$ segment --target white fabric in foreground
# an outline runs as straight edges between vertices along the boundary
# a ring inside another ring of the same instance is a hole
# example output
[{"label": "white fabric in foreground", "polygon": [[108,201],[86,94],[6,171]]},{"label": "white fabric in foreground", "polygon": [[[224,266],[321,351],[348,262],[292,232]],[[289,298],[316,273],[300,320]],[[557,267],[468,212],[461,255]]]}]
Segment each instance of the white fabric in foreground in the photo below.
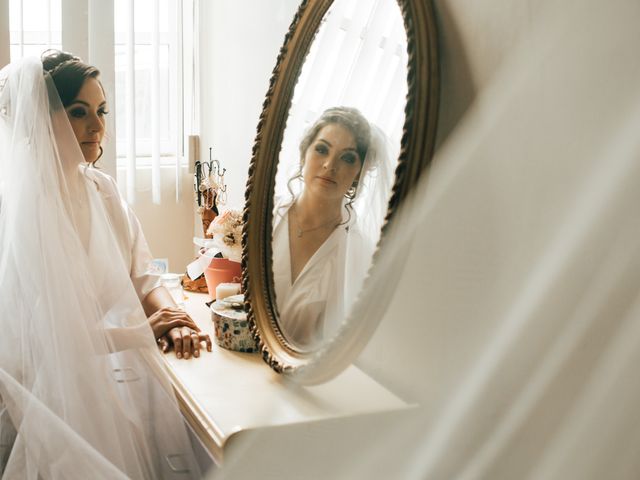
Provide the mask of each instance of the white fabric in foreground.
[{"label": "white fabric in foreground", "polygon": [[[40,59],[30,58],[5,66],[0,72],[0,176],[3,197],[0,213],[0,432],[0,464],[4,478],[45,479],[198,478],[200,474],[170,385],[163,373],[161,358],[137,294],[144,294],[152,282],[140,280],[137,293],[131,279],[132,264],[120,245],[124,224],[129,235],[130,220],[121,205],[110,211],[91,177],[79,166],[84,160],[50,76],[44,76]],[[134,264],[133,280],[144,277]]]},{"label": "white fabric in foreground", "polygon": [[[513,48],[511,59],[482,92],[462,123],[436,155],[433,169],[398,217],[359,316],[363,323],[389,304],[389,309],[359,364],[375,377],[419,406],[390,425],[385,416],[374,415],[367,419],[340,419],[315,429],[309,424],[295,441],[281,441],[274,450],[267,448],[277,432],[263,432],[237,446],[234,462],[228,454],[223,478],[247,478],[259,471],[262,478],[407,479],[567,480],[640,479],[640,376],[640,215],[640,63],[637,52],[640,41],[640,3],[628,0],[551,2],[535,11],[536,31]],[[321,360],[330,366],[341,361],[330,348]],[[370,340],[370,326],[361,331],[364,341]]]}]

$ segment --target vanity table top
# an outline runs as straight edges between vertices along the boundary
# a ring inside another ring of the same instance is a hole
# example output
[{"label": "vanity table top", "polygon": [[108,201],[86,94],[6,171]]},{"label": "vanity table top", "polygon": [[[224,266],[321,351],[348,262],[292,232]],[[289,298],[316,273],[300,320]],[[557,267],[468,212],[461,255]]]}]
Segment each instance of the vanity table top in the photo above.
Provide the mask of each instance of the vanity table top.
[{"label": "vanity table top", "polygon": [[316,421],[340,417],[403,409],[410,406],[353,365],[333,380],[321,385],[309,387],[297,385],[271,370],[258,354],[250,354],[226,350],[216,345],[210,312],[205,303],[211,299],[208,295],[188,292],[185,308],[201,329],[211,337],[213,344],[212,353],[202,349],[200,359],[179,360],[172,352],[164,356],[165,363],[176,393],[180,407],[188,422],[216,462],[221,464],[224,445],[231,436],[247,431],[265,427]]}]

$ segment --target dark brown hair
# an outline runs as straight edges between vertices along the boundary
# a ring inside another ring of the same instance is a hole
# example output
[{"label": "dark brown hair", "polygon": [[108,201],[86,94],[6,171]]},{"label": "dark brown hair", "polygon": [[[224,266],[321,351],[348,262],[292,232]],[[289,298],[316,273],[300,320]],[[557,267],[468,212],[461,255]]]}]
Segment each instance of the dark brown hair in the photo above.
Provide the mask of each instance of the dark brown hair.
[{"label": "dark brown hair", "polygon": [[355,108],[349,107],[333,107],[324,111],[316,121],[306,132],[300,144],[299,149],[302,161],[308,148],[314,140],[322,128],[328,125],[337,123],[346,128],[352,133],[356,143],[356,150],[360,158],[361,166],[366,156],[370,141],[370,128],[369,124],[360,111]]},{"label": "dark brown hair", "polygon": [[41,57],[44,69],[52,78],[61,99],[63,106],[66,107],[76,98],[85,80],[89,78],[97,78],[100,73],[97,68],[83,62],[79,57],[75,56],[70,53],[52,49],[44,52]]},{"label": "dark brown hair", "polygon": [[[54,83],[60,97],[63,107],[69,106],[76,98],[85,81],[90,78],[96,79],[100,75],[100,71],[96,67],[86,64],[78,57],[70,53],[53,49],[44,51],[41,57],[44,71],[50,75]],[[91,163],[93,167],[100,157]]]}]

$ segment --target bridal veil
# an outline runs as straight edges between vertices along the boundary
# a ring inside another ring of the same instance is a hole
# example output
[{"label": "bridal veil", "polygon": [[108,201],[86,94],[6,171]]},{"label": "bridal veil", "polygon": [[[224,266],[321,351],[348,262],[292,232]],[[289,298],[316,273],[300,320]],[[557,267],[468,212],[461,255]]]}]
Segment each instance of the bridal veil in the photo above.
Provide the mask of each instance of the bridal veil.
[{"label": "bridal veil", "polygon": [[97,186],[85,170],[81,152],[50,76],[44,74],[40,59],[32,58],[10,64],[0,71],[0,468],[5,478],[49,479],[90,478],[200,478],[188,437],[169,382],[163,374],[162,360],[117,242],[116,224],[100,199]]}]

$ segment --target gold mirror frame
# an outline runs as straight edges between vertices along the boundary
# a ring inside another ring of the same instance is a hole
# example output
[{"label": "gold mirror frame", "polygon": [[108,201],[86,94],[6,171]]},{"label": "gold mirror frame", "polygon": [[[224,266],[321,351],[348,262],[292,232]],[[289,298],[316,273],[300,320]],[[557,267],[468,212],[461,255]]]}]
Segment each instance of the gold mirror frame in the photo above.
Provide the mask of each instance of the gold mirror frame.
[{"label": "gold mirror frame", "polygon": [[[281,145],[295,87],[303,65],[321,22],[334,0],[304,0],[295,15],[278,56],[257,128],[256,140],[253,148],[245,199],[242,266],[246,308],[251,330],[264,360],[277,372],[291,375],[317,360],[314,352],[298,352],[283,335],[277,321],[272,264],[272,219],[275,179]],[[435,20],[430,0],[398,0],[405,26],[408,55],[407,76],[408,90],[402,139],[395,180],[387,214],[378,247],[379,252],[384,240],[384,234],[399,204],[403,201],[431,161],[435,140],[438,106],[439,85]],[[338,372],[322,375],[323,382]],[[339,342],[349,348],[354,348],[353,342]],[[354,357],[358,352],[349,351],[347,356]]]}]

